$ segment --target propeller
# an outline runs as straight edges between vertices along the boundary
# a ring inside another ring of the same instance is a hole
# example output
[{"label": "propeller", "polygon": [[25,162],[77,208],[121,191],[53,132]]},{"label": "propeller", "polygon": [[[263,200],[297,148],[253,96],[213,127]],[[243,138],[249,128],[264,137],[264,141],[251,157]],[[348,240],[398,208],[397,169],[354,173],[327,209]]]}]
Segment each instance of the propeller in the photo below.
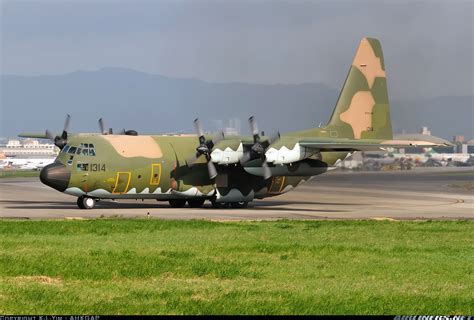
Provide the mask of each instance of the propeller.
[{"label": "propeller", "polygon": [[106,129],[105,131],[105,126],[103,118],[99,118],[98,122],[101,134],[107,134]]},{"label": "propeller", "polygon": [[[113,128],[110,128],[106,129],[105,123],[102,117],[98,121],[99,126],[101,134],[106,135],[113,135]],[[120,134],[125,134],[125,129],[123,129],[123,133]]]},{"label": "propeller", "polygon": [[110,127],[107,131],[103,118],[100,118],[98,121],[99,126],[101,134],[105,135],[109,134],[113,134],[113,129],[111,128]]},{"label": "propeller", "polygon": [[200,156],[204,155],[207,163],[209,178],[214,179],[217,175],[217,170],[214,164],[211,160],[211,153],[214,146],[220,141],[224,138],[223,133],[221,132],[210,140],[206,140],[202,126],[198,118],[197,117],[194,121],[195,130],[198,136],[199,145],[196,149],[196,153],[195,156],[187,160],[187,164],[191,167],[197,160]]},{"label": "propeller", "polygon": [[[113,128],[110,128],[106,129],[105,123],[102,117],[98,121],[99,126],[101,134],[104,135],[114,135]],[[130,129],[126,130],[124,127],[118,134],[119,135],[138,136],[138,132],[135,130]]]},{"label": "propeller", "polygon": [[262,163],[261,165],[264,173],[263,178],[267,179],[271,177],[271,171],[266,160],[265,152],[266,152],[269,146],[280,138],[280,133],[272,137],[262,141],[260,136],[258,126],[254,117],[252,116],[248,119],[253,138],[254,143],[251,147],[250,150],[246,151],[243,156],[240,160],[241,165],[243,165],[247,162],[251,160],[260,159]]},{"label": "propeller", "polygon": [[48,129],[46,130],[45,134],[48,139],[52,140],[57,147],[62,150],[66,145],[68,141],[68,133],[71,115],[67,114],[64,125],[63,130],[61,135],[54,136]]}]

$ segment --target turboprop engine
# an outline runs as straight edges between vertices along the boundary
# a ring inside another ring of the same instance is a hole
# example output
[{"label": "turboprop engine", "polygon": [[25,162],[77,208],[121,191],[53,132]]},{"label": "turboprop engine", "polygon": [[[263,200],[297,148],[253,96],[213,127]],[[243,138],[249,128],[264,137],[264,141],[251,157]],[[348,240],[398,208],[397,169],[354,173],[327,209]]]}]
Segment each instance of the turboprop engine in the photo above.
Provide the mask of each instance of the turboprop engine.
[{"label": "turboprop engine", "polygon": [[225,147],[220,146],[217,144],[211,154],[211,160],[215,163],[221,165],[226,165],[239,163],[242,158],[244,154],[243,144],[238,139],[234,143],[227,140],[225,142]]},{"label": "turboprop engine", "polygon": [[270,148],[266,151],[265,156],[268,163],[272,163],[276,165],[288,164],[300,161],[308,158],[315,154],[315,151],[311,149],[302,146],[297,142],[292,149],[289,149],[285,146],[278,147],[274,147],[270,146]]}]

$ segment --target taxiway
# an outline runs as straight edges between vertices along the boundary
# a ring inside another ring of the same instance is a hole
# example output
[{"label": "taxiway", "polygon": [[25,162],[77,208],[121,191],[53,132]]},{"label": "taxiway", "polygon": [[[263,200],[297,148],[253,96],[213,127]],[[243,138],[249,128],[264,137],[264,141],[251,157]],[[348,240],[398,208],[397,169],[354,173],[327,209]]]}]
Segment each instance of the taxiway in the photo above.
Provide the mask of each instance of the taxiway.
[{"label": "taxiway", "polygon": [[254,201],[245,209],[212,209],[209,203],[199,209],[186,208],[176,209],[170,208],[167,202],[158,202],[151,200],[113,201],[100,201],[94,210],[82,210],[77,208],[75,198],[58,192],[41,184],[38,178],[5,178],[0,180],[0,218],[40,219],[49,218],[144,217],[168,219],[251,220],[296,219],[474,219],[474,170],[470,168],[435,168],[424,170],[381,172],[332,172],[318,176],[309,182],[286,194],[277,197]]}]

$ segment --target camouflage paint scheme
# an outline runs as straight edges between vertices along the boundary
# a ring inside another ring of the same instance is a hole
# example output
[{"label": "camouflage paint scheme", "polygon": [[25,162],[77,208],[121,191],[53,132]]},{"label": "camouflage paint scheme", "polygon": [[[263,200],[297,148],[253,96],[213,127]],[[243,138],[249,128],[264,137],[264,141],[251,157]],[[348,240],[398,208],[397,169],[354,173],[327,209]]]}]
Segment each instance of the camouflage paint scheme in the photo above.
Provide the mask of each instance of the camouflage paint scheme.
[{"label": "camouflage paint scheme", "polygon": [[[238,162],[223,165],[217,162],[218,177],[210,180],[204,156],[193,167],[187,166],[187,159],[195,154],[198,140],[196,135],[176,136],[139,136],[88,134],[76,134],[68,142],[68,146],[78,147],[82,144],[94,144],[96,156],[72,155],[61,151],[56,161],[65,164],[71,171],[69,184],[65,192],[72,195],[99,198],[151,198],[161,200],[201,198],[213,199],[218,202],[251,201],[255,198],[265,198],[285,193],[313,176],[324,173],[353,151],[378,149],[389,146],[407,146],[413,143],[406,141],[393,141],[384,62],[380,43],[377,39],[363,38],[360,44],[330,120],[326,126],[285,134],[268,148],[266,154],[272,174],[271,179],[264,179],[261,173],[261,159],[252,160],[242,165]],[[224,138],[212,150],[231,153],[248,149],[253,143],[252,136],[235,136]],[[77,164],[88,163],[87,171],[78,170]]]}]

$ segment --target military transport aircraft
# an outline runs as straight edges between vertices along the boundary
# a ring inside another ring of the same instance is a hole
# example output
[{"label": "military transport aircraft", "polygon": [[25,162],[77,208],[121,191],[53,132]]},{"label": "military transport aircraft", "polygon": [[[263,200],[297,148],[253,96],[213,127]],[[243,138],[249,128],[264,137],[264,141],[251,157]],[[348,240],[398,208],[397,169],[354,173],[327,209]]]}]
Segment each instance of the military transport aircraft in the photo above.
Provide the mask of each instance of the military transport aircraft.
[{"label": "military transport aircraft", "polygon": [[206,136],[197,118],[194,122],[197,135],[139,135],[133,130],[124,131],[120,134],[113,134],[112,130],[105,130],[103,121],[99,119],[101,134],[68,134],[69,115],[62,134],[55,137],[48,131],[41,136],[24,134],[19,136],[32,136],[52,139],[61,151],[54,163],[47,166],[41,171],[40,178],[43,183],[61,192],[77,197],[77,204],[82,209],[92,209],[100,199],[152,199],[168,201],[172,207],[183,207],[187,202],[190,207],[201,207],[207,199],[217,208],[231,207],[240,208],[246,207],[249,201],[284,194],[299,184],[327,171],[354,151],[378,150],[389,148],[418,146],[429,147],[437,145],[424,141],[392,140],[392,132],[384,61],[380,41],[372,38],[364,38],[360,43],[330,120],[326,126],[278,135],[272,137],[260,135],[255,119],[249,118],[252,136]]}]

